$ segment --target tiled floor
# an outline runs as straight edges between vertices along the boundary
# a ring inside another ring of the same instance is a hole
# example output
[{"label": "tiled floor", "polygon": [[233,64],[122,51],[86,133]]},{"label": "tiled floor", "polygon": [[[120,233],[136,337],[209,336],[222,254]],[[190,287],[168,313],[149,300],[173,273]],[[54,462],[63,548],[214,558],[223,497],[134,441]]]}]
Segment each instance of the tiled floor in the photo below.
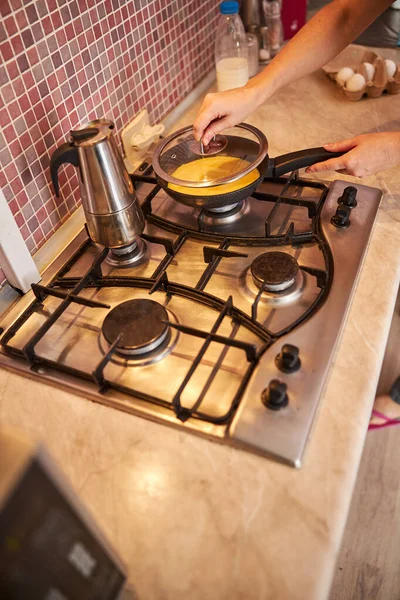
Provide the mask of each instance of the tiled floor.
[{"label": "tiled floor", "polygon": [[400,471],[398,467],[400,460],[400,426],[398,427],[372,431],[368,434],[360,471],[341,551],[338,560],[336,573],[331,593],[330,600],[398,600],[400,595]]},{"label": "tiled floor", "polygon": [[[360,469],[340,555],[337,564],[337,569],[331,593],[330,600],[399,600],[400,596],[400,451],[400,425],[393,427],[368,432]],[[378,389],[378,393],[387,393],[393,381],[400,373],[400,297],[399,295],[394,316]]]}]

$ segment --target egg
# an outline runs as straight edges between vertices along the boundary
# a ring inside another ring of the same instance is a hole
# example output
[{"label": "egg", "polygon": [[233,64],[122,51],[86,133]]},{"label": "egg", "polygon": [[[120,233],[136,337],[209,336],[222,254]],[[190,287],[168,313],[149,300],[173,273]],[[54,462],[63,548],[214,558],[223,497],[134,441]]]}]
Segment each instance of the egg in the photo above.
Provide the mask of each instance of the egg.
[{"label": "egg", "polygon": [[396,72],[397,68],[397,67],[396,63],[392,60],[388,59],[385,60],[387,72],[389,78],[395,77],[394,76]]},{"label": "egg", "polygon": [[342,67],[344,68],[340,69],[336,76],[336,80],[339,84],[343,86],[354,74],[354,70],[348,67]]},{"label": "egg", "polygon": [[365,62],[364,61],[364,65],[366,73],[366,78],[368,82],[372,80],[374,76],[375,72],[375,67],[371,63]]},{"label": "egg", "polygon": [[[240,158],[228,156],[213,156],[202,158],[182,164],[173,173],[173,177],[186,181],[208,181],[216,179],[224,178],[250,163]],[[206,187],[201,189],[169,183],[168,187],[173,190],[187,195],[202,196],[216,195],[225,193],[234,192],[256,181],[260,176],[258,169],[253,169],[250,173],[233,182],[215,186]]]},{"label": "egg", "polygon": [[354,74],[347,80],[346,84],[346,88],[348,91],[355,92],[359,91],[365,86],[366,82],[366,81],[363,75],[359,74]]}]

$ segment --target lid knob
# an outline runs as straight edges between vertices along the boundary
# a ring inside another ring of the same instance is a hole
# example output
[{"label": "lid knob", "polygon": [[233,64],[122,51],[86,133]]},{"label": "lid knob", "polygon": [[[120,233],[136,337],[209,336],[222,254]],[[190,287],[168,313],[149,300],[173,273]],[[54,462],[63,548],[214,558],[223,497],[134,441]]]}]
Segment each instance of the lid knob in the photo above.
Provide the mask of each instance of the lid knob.
[{"label": "lid knob", "polygon": [[189,151],[196,155],[203,156],[212,156],[218,154],[223,151],[226,147],[228,142],[226,137],[219,134],[215,135],[208,145],[204,145],[202,141],[198,142],[194,139],[189,143],[188,147]]}]

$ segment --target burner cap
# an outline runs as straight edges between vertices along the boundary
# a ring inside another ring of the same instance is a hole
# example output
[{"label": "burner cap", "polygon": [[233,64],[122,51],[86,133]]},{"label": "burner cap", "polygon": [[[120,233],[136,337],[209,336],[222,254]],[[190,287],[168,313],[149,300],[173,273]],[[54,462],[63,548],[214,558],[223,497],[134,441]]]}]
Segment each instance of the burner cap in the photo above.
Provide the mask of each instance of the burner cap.
[{"label": "burner cap", "polygon": [[206,213],[214,216],[223,215],[227,213],[237,212],[241,209],[242,205],[243,201],[220,207],[217,207],[206,209]]},{"label": "burner cap", "polygon": [[152,300],[146,299],[134,299],[120,304],[110,311],[103,322],[102,329],[103,336],[109,344],[113,343],[121,333],[122,336],[116,350],[119,354],[130,355],[142,355],[158,348],[167,337],[169,332],[169,326],[164,322],[168,320],[168,314],[165,308],[160,304]]},{"label": "burner cap", "polygon": [[297,261],[290,255],[284,252],[273,251],[264,253],[256,257],[251,266],[251,273],[255,284],[260,288],[265,285],[265,291],[277,292],[285,290],[291,286],[294,282],[299,269]]},{"label": "burner cap", "polygon": [[147,247],[146,243],[139,238],[136,241],[126,246],[118,248],[111,248],[107,256],[106,261],[110,265],[122,268],[138,265],[142,263],[146,259]]},{"label": "burner cap", "polygon": [[241,202],[226,206],[214,208],[211,208],[204,210],[203,219],[205,225],[215,227],[213,226],[219,227],[231,224],[241,219],[242,215],[247,211],[248,202],[244,201],[239,201]]}]

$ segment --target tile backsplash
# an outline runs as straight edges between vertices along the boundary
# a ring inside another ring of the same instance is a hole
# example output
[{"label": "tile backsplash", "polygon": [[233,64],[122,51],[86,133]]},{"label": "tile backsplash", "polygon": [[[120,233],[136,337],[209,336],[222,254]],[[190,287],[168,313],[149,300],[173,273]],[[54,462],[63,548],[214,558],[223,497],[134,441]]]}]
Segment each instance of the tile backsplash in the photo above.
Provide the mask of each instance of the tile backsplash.
[{"label": "tile backsplash", "polygon": [[[49,159],[56,146],[67,140],[69,129],[94,118],[107,117],[114,121],[118,132],[144,107],[148,108],[152,122],[157,122],[182,100],[213,67],[215,31],[219,0],[14,0],[0,0],[0,51],[2,59],[0,66],[0,185],[31,253],[35,252],[80,204],[78,182],[74,168],[70,165],[60,170],[61,197],[56,199],[50,182]],[[0,286],[4,279],[0,267]]]}]

